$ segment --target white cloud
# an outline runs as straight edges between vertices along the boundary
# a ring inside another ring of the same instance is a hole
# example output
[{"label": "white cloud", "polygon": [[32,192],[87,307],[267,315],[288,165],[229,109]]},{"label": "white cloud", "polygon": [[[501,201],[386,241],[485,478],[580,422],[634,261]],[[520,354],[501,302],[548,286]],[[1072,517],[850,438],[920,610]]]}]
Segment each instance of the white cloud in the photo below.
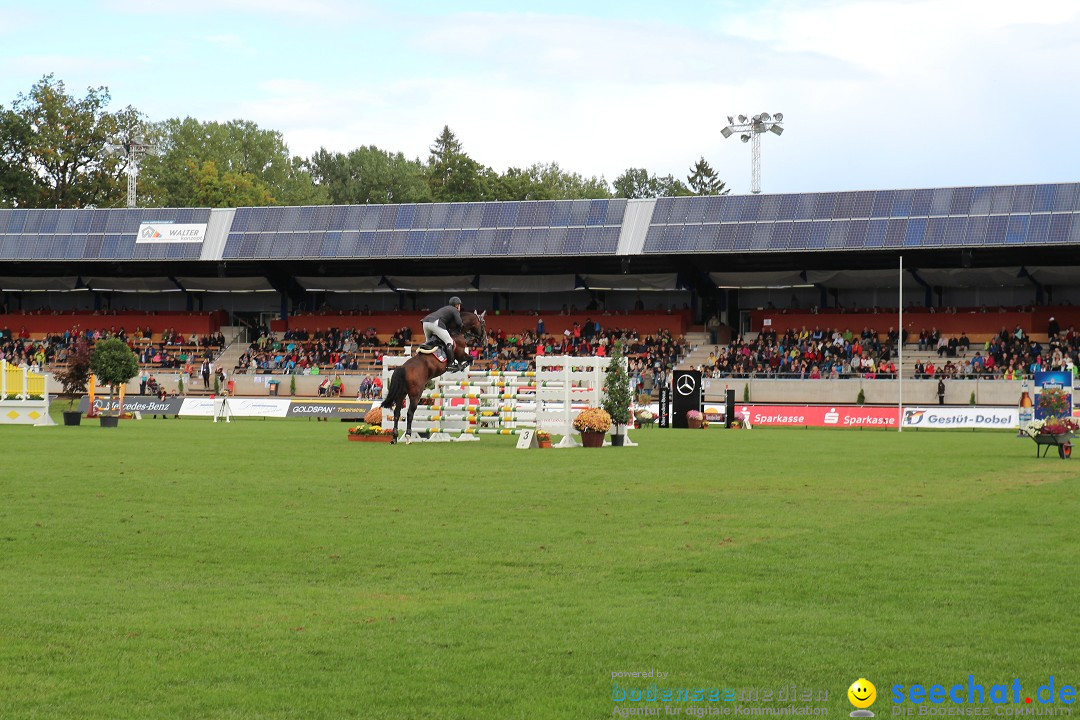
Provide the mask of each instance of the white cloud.
[{"label": "white cloud", "polygon": [[[0,56],[0,74],[22,91],[45,72],[55,71],[72,88],[103,84],[111,86],[116,104],[134,104],[155,119],[187,114],[202,120],[248,119],[282,132],[294,153],[308,155],[322,146],[342,151],[369,144],[423,158],[444,123],[456,132],[473,158],[496,169],[554,161],[569,170],[613,179],[630,165],[680,177],[703,154],[737,192],[749,189],[749,147],[718,134],[728,114],[783,111],[788,132],[763,139],[765,189],[774,191],[1074,180],[1079,141],[1067,130],[1080,105],[1073,88],[1080,82],[1080,5],[1070,0],[1045,0],[1034,9],[1001,0],[783,0],[674,7],[666,22],[592,16],[531,13],[404,14],[367,3],[321,0],[313,5],[273,0],[193,0],[181,9],[162,0],[109,0],[108,7],[141,16],[138,26],[168,18],[182,33],[200,11],[219,21],[230,11],[252,20],[243,27],[198,18],[194,35],[206,39],[198,57],[175,62],[155,46],[128,60],[119,33],[80,54]],[[309,23],[325,28],[325,32],[308,33]]]}]

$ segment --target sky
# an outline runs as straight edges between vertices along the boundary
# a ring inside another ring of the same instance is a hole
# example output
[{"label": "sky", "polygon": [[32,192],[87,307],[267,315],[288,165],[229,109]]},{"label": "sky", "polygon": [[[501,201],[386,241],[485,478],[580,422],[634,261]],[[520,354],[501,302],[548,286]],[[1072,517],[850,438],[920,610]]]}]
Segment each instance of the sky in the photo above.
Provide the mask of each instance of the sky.
[{"label": "sky", "polygon": [[365,144],[423,159],[444,125],[450,126],[471,158],[500,172],[541,162],[612,181],[631,166],[684,179],[697,158],[704,157],[736,195],[750,192],[751,147],[720,133],[730,115],[782,112],[785,133],[762,137],[762,188],[765,193],[1064,182],[1075,182],[1080,174],[1080,2],[1073,0],[715,0],[710,2],[435,0],[412,2],[317,0],[60,0],[47,3],[0,0],[0,105],[8,106],[44,75],[52,73],[78,98],[90,87],[108,87],[113,111],[131,104],[153,121],[190,116],[202,121],[248,120],[281,133],[293,154],[307,157],[322,147],[343,153]]}]

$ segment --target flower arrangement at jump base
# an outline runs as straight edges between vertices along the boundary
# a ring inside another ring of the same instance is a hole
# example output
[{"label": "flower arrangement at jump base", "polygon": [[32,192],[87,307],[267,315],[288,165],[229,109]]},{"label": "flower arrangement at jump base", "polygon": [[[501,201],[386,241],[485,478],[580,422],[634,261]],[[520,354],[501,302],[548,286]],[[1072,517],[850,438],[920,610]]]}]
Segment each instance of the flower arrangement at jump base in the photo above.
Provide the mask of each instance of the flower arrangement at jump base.
[{"label": "flower arrangement at jump base", "polygon": [[636,412],[634,417],[639,427],[643,427],[651,425],[655,423],[656,419],[655,415],[647,409],[643,409]]},{"label": "flower arrangement at jump base", "polygon": [[692,429],[703,428],[704,418],[703,413],[697,410],[691,410],[686,413],[687,426]]},{"label": "flower arrangement at jump base", "polygon": [[348,433],[348,437],[350,441],[382,442],[388,442],[393,439],[393,431],[384,429],[377,425],[369,424],[365,422],[349,428]]},{"label": "flower arrangement at jump base", "polygon": [[551,436],[549,432],[541,430],[537,430],[536,437],[539,448],[551,448]]},{"label": "flower arrangement at jump base", "polygon": [[1031,422],[1025,427],[1025,433],[1033,438],[1037,436],[1057,436],[1075,433],[1080,428],[1080,424],[1069,418],[1059,419],[1055,417],[1050,417],[1045,419]]},{"label": "flower arrangement at jump base", "polygon": [[583,447],[602,447],[605,433],[612,427],[611,415],[603,409],[590,407],[580,412],[573,421],[573,428],[581,434]]}]

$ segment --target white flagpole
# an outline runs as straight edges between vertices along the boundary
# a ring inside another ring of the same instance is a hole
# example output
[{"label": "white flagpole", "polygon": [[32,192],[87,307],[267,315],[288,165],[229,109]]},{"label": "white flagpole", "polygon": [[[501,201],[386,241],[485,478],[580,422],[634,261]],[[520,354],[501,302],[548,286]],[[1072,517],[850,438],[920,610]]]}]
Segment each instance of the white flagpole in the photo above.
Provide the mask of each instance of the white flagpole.
[{"label": "white flagpole", "polygon": [[898,377],[898,432],[902,432],[903,416],[902,394],[903,386],[902,378],[903,360],[903,342],[904,335],[903,312],[903,262],[902,255],[900,255],[899,262],[899,317],[898,340],[898,365],[897,369]]}]

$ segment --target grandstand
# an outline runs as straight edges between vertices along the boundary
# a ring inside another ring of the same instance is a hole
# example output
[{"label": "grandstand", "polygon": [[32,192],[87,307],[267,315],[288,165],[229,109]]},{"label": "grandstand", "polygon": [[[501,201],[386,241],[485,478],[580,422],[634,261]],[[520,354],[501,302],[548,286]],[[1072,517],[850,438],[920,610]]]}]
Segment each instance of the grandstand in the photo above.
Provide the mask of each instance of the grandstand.
[{"label": "grandstand", "polygon": [[404,325],[416,328],[422,309],[443,304],[448,293],[464,294],[467,307],[489,308],[489,328],[512,334],[535,328],[538,312],[553,335],[592,318],[607,328],[635,329],[644,336],[665,329],[701,345],[705,320],[715,313],[735,334],[809,324],[885,328],[899,324],[899,256],[903,254],[905,329],[916,334],[947,312],[976,343],[1008,324],[1044,338],[1047,317],[1056,313],[1065,328],[1080,321],[1071,305],[1080,303],[1080,183],[738,196],[392,205],[239,208],[0,210],[0,326],[38,338],[72,327],[149,327],[152,341],[169,329],[196,337],[225,331],[227,343],[260,325],[275,329],[374,328],[382,344]]}]

